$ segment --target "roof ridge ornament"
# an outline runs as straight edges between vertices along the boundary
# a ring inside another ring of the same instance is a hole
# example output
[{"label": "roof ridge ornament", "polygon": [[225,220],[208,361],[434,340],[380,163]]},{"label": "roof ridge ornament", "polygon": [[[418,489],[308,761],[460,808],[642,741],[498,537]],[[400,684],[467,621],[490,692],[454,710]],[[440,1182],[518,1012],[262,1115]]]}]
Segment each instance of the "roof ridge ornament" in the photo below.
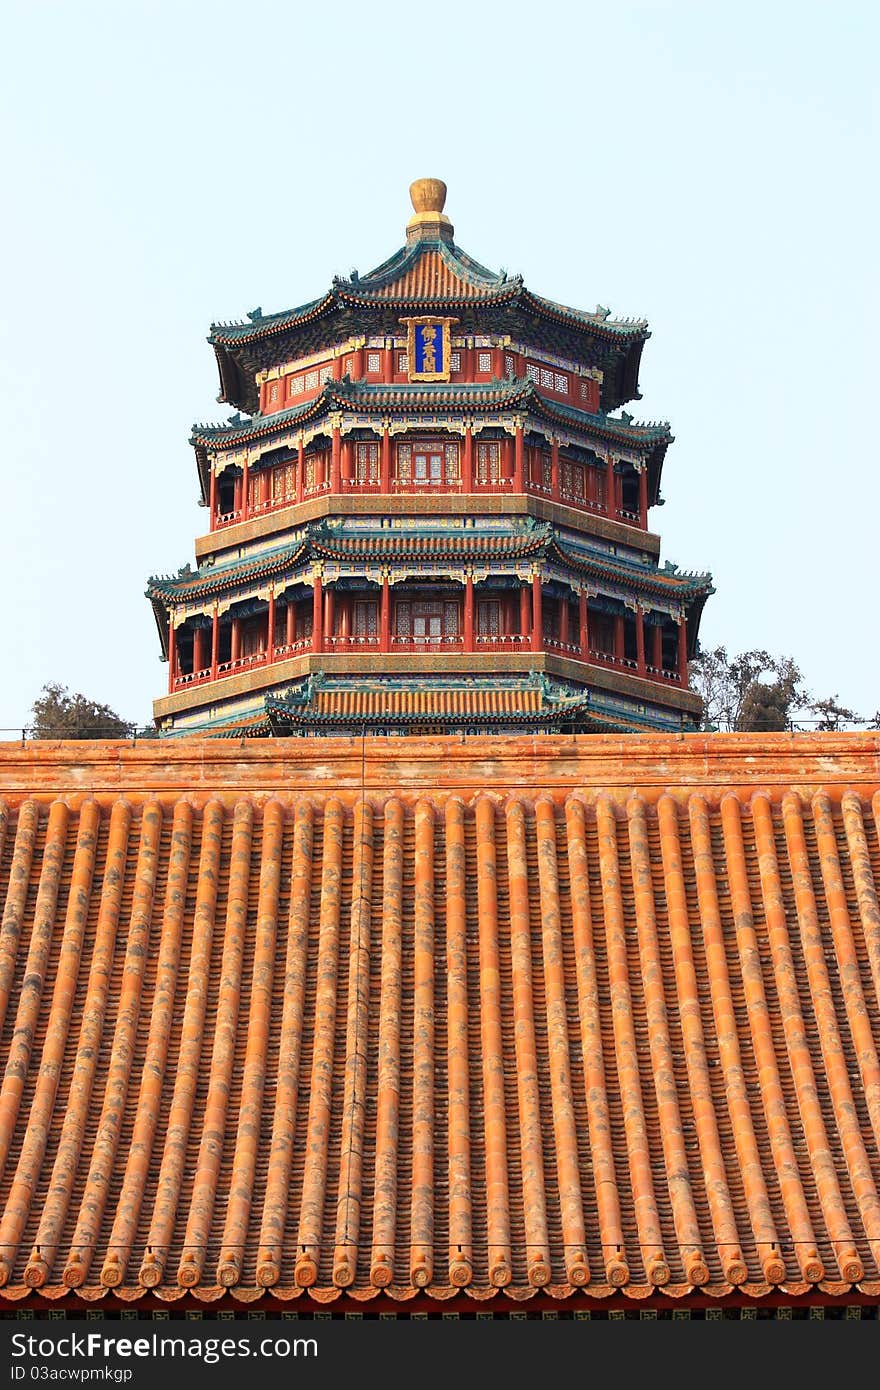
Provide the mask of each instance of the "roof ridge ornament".
[{"label": "roof ridge ornament", "polygon": [[450,220],[443,212],[448,188],[442,180],[434,178],[422,178],[414,181],[408,189],[414,212],[407,224],[406,233],[407,243],[423,240],[441,240],[450,244],[453,240],[454,228]]}]

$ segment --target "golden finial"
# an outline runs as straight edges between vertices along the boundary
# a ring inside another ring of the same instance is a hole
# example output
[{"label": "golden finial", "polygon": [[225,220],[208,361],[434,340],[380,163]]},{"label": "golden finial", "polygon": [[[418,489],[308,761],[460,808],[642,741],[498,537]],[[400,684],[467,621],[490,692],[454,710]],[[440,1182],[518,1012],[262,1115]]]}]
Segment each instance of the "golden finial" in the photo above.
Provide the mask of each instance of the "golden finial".
[{"label": "golden finial", "polygon": [[417,240],[423,237],[438,237],[451,242],[454,229],[449,219],[443,213],[447,190],[445,183],[441,179],[431,178],[416,179],[410,186],[409,192],[414,212],[407,225],[407,240]]}]

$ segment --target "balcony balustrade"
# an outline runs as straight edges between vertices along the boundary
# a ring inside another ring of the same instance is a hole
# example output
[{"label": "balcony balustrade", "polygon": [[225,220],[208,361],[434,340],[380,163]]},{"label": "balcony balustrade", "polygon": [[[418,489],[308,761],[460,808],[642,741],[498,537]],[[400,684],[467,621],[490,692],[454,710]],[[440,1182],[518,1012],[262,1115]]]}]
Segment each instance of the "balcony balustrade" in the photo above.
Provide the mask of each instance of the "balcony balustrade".
[{"label": "balcony balustrade", "polygon": [[380,644],[379,635],[349,635],[336,635],[325,637],[324,641],[326,649],[331,652],[342,650],[362,650],[366,648],[377,650]]},{"label": "balcony balustrade", "polygon": [[464,650],[463,636],[416,636],[412,635],[404,636],[394,634],[391,638],[391,647],[393,652],[439,652],[460,651]]},{"label": "balcony balustrade", "polygon": [[530,649],[531,640],[529,636],[519,635],[508,635],[494,634],[492,635],[478,635],[475,640],[478,653],[497,652],[525,651]]},{"label": "balcony balustrade", "polygon": [[[172,688],[177,691],[285,660],[314,650],[312,635],[304,635],[292,643],[275,644],[271,656],[267,649],[219,662],[215,674],[210,666],[191,672],[175,674]],[[392,634],[388,653],[439,654],[465,652],[463,635],[404,635]],[[484,655],[492,653],[523,653],[531,650],[531,636],[522,634],[475,635],[473,655]],[[335,634],[323,637],[322,650],[329,653],[377,653],[383,650],[380,635]],[[638,673],[638,664],[635,659],[597,648],[589,648],[588,663]],[[562,642],[558,637],[544,636],[542,650],[583,660],[581,645],[574,641]],[[643,675],[649,680],[681,686],[685,683],[677,670],[646,663]]]}]

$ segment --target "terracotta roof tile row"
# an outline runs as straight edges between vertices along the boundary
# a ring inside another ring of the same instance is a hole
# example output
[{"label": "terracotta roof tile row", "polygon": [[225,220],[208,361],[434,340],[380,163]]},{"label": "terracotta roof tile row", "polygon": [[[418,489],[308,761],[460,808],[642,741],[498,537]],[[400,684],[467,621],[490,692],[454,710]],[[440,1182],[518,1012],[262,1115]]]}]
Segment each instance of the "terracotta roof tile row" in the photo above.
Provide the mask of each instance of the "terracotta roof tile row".
[{"label": "terracotta roof tile row", "polygon": [[365,1300],[529,1298],[794,1296],[809,1289],[880,1297],[880,749],[871,736],[750,739],[715,737],[321,740],[260,750],[189,739],[155,752],[113,743],[0,749],[0,1282],[6,1299],[126,1298]]}]

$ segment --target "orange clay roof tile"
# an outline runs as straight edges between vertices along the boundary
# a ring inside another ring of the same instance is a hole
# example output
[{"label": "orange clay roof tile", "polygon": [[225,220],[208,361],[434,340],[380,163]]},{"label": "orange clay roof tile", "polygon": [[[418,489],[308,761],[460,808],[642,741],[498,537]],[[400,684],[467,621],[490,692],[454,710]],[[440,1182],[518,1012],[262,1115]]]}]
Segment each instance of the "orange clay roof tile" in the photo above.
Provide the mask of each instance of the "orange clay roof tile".
[{"label": "orange clay roof tile", "polygon": [[309,739],[237,747],[194,738],[161,747],[113,743],[0,745],[0,1296],[38,1308],[153,1297],[194,1307],[226,1295],[238,1303],[383,1299],[391,1309],[420,1294],[444,1307],[544,1297],[576,1307],[595,1299],[790,1297],[817,1287],[827,1297],[880,1296],[880,739],[871,735],[650,737]]}]

